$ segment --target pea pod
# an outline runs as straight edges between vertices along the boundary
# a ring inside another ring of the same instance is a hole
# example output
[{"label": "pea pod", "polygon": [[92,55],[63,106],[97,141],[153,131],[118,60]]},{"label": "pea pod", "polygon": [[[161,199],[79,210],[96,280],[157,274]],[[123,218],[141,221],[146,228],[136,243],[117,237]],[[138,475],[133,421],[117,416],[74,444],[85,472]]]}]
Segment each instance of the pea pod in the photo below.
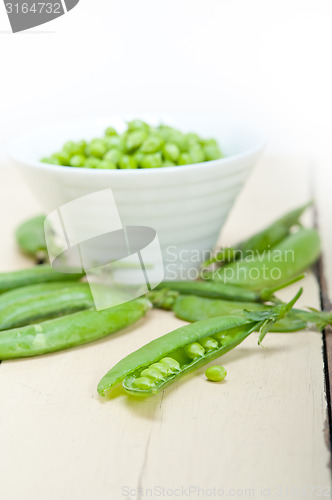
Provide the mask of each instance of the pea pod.
[{"label": "pea pod", "polygon": [[61,273],[54,270],[51,266],[46,265],[42,265],[26,269],[15,271],[0,273],[0,293],[20,287],[40,283],[60,281],[77,281],[83,277],[83,274],[75,273]]},{"label": "pea pod", "polygon": [[262,230],[245,240],[236,245],[236,248],[228,248],[218,251],[216,255],[210,259],[206,260],[201,267],[206,268],[213,263],[225,263],[240,259],[242,257],[246,257],[248,252],[255,253],[261,253],[272,248],[273,247],[278,244],[289,235],[292,228],[300,224],[300,217],[309,206],[313,204],[310,202],[289,212]]},{"label": "pea pod", "polygon": [[25,221],[17,227],[15,234],[17,243],[22,252],[34,258],[39,263],[45,262],[47,259],[47,247],[45,238],[44,227],[45,215],[39,215]]},{"label": "pea pod", "polygon": [[[237,301],[260,302],[265,302],[273,299],[274,293],[298,281],[305,276],[302,274],[283,284],[273,288],[265,288],[257,292],[235,285],[225,284],[221,282],[213,281],[175,281],[163,282],[156,287],[154,291],[149,294],[150,298],[153,303],[158,303],[158,299],[163,303],[162,307],[166,309],[165,302],[166,297],[170,300],[171,294],[166,294],[164,298],[159,291],[164,289],[171,290],[187,295],[194,295],[212,298],[219,298]],[[173,303],[169,302],[171,308]]]},{"label": "pea pod", "polygon": [[[246,311],[269,311],[273,310],[273,306],[258,303],[230,301],[219,299],[213,299],[187,295],[179,295],[173,303],[172,310],[177,317],[188,322],[194,322],[224,315],[246,316]],[[328,312],[311,310],[307,311],[293,308],[286,317],[278,321],[272,325],[270,331],[277,332],[291,332],[314,327],[319,330],[323,330],[328,324],[332,325],[332,313]]]},{"label": "pea pod", "polygon": [[154,340],[127,356],[113,367],[101,380],[98,385],[98,393],[103,396],[109,395],[111,389],[121,381],[125,390],[130,394],[143,396],[154,395],[185,374],[226,353],[238,345],[254,331],[260,331],[259,343],[275,321],[282,318],[287,314],[303,291],[301,289],[289,304],[276,306],[269,311],[256,312],[254,319],[248,312],[246,318],[237,316],[223,316],[200,321],[180,328]]},{"label": "pea pod", "polygon": [[56,292],[60,294],[64,291],[66,291],[71,288],[75,289],[80,286],[86,287],[86,283],[74,282],[52,282],[50,283],[43,283],[31,285],[24,286],[5,292],[0,295],[0,312],[5,309],[13,305],[17,306],[21,303],[31,299],[37,299],[41,297],[45,297]]},{"label": "pea pod", "polygon": [[253,290],[260,290],[260,288],[278,286],[283,284],[305,270],[315,262],[319,256],[320,252],[320,239],[318,233],[313,229],[300,229],[295,233],[290,235],[272,249],[259,256],[252,258],[248,258],[227,264],[216,271],[209,274],[209,278],[221,282],[244,287]]},{"label": "pea pod", "polygon": [[62,317],[46,321],[41,323],[4,331],[0,333],[0,359],[5,360],[39,355],[65,349],[87,343],[105,337],[134,323],[140,319],[150,307],[149,301],[143,297],[111,308],[100,311],[86,310]]},{"label": "pea pod", "polygon": [[64,288],[38,297],[28,298],[24,301],[10,305],[0,311],[0,330],[22,326],[36,322],[40,322],[51,318],[94,307],[94,301],[88,283],[79,283],[74,286],[68,288]]}]

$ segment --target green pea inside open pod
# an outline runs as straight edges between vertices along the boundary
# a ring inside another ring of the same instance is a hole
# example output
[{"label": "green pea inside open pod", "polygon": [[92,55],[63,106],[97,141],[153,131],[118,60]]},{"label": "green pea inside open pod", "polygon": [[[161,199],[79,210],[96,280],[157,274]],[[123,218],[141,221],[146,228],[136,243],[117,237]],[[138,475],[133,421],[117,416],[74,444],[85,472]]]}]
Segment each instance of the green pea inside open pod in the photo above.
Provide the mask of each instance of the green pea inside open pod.
[{"label": "green pea inside open pod", "polygon": [[154,340],[130,354],[115,365],[100,381],[97,389],[100,395],[108,396],[113,387],[122,382],[122,386],[128,394],[136,396],[149,396],[154,395],[164,389],[180,377],[224,354],[237,346],[254,331],[261,332],[259,344],[272,325],[287,314],[302,292],[301,289],[289,304],[272,307],[270,311],[250,313],[245,317],[231,316],[223,316],[204,320],[182,327]]}]

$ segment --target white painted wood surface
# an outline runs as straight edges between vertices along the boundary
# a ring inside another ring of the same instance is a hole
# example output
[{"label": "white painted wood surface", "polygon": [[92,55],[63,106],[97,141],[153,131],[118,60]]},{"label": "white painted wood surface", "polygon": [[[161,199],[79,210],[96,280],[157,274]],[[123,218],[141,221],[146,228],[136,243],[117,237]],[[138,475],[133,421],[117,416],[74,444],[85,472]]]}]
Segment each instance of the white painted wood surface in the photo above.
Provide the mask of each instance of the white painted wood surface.
[{"label": "white painted wood surface", "polygon": [[[325,397],[321,333],[307,331],[293,334],[269,334],[265,340],[265,349],[258,348],[256,334],[221,360],[229,372],[224,384],[212,384],[204,380],[204,369],[199,370],[151,400],[133,401],[121,394],[110,401],[101,400],[96,393],[96,385],[102,375],[123,356],[150,340],[182,324],[168,312],[152,311],[138,325],[93,344],[64,352],[32,359],[3,362],[0,366],[0,500],[91,500],[119,500],[123,498],[217,498],[226,497],[263,498],[330,498],[329,450],[324,440],[327,410]],[[310,195],[311,185],[308,161],[299,158],[267,156],[261,162],[240,197],[223,232],[223,241],[227,243],[246,236],[286,210],[306,201]],[[16,251],[12,228],[25,217],[38,213],[38,206],[16,173],[10,170],[1,173],[1,240],[0,253],[2,270],[24,267],[29,262]],[[313,274],[306,277],[301,304],[319,307],[319,290]],[[290,297],[296,289],[296,285],[282,294],[283,299]]]}]

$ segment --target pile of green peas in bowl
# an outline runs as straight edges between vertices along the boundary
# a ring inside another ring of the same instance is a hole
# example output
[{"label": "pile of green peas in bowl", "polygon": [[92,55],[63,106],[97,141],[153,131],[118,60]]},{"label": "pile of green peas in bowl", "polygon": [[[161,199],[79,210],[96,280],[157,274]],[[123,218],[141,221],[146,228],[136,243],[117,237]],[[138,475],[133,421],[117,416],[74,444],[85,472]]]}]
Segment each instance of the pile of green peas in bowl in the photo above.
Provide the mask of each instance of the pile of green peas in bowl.
[{"label": "pile of green peas in bowl", "polygon": [[192,132],[184,133],[174,128],[162,124],[156,127],[151,126],[138,118],[127,123],[127,128],[123,133],[119,133],[112,127],[108,127],[105,131],[104,137],[95,138],[90,141],[81,140],[77,142],[69,141],[64,144],[61,150],[41,160],[44,163],[69,167],[107,169],[123,169],[154,168],[186,165],[221,159],[223,156],[216,140],[211,138],[205,139]]}]

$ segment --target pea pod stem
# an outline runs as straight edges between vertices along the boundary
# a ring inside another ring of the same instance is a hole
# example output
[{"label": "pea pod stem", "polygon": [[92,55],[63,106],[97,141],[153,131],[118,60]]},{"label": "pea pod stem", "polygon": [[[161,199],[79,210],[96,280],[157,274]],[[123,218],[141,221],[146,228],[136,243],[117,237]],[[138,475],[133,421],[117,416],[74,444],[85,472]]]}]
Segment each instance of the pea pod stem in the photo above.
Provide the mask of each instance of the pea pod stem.
[{"label": "pea pod stem", "polygon": [[46,321],[41,323],[13,329],[2,331],[0,335],[0,359],[4,360],[35,356],[65,349],[87,343],[107,336],[113,333],[129,326],[139,320],[151,306],[149,301],[144,297],[107,309],[100,311],[86,310],[62,317]]},{"label": "pea pod stem", "polygon": [[[256,303],[233,301],[229,301],[221,299],[212,299],[204,297],[185,295],[179,295],[173,305],[172,310],[175,315],[180,319],[190,322],[194,322],[224,315],[232,315],[245,316],[245,311],[270,311],[273,306],[260,303]],[[332,313],[323,311],[309,311],[293,308],[285,318],[279,320],[271,327],[270,331],[277,332],[291,332],[314,327],[319,330],[323,330],[325,326],[332,323]]]},{"label": "pea pod stem", "polygon": [[[100,395],[107,396],[113,387],[123,381],[123,386],[130,394],[141,395],[150,395],[155,394],[173,382],[180,376],[224,354],[238,345],[253,332],[262,329],[262,338],[271,326],[279,319],[284,317],[302,292],[302,288],[288,305],[276,306],[269,311],[257,312],[255,318],[234,316],[221,316],[201,321],[182,327],[152,341],[126,357],[114,366],[99,382],[97,390]],[[143,388],[135,384],[141,373],[150,373],[145,371],[151,367],[155,370],[155,366],[162,365],[165,357],[174,361],[179,367],[161,379],[151,382],[151,386],[144,380],[140,384]],[[195,343],[208,337],[218,341],[217,348],[206,351],[204,355],[192,359],[188,357],[188,347]]]}]

